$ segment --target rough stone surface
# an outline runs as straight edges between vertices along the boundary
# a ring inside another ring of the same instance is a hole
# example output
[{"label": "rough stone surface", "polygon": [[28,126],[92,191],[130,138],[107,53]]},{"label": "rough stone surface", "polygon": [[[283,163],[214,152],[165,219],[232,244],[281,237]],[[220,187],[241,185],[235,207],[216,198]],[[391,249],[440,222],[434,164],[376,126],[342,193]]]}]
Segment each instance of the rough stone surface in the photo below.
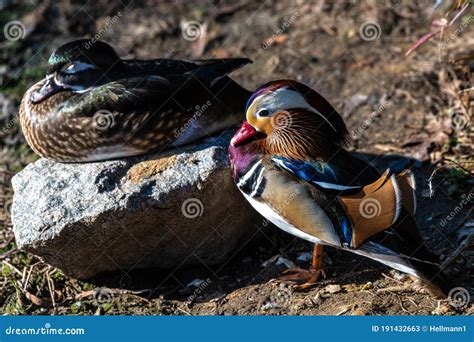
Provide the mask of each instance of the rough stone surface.
[{"label": "rough stone surface", "polygon": [[40,256],[48,263],[61,269],[65,274],[78,278],[89,278],[103,271],[120,270],[126,272],[132,269],[149,267],[170,268],[204,263],[208,265],[218,264],[227,261],[233,251],[252,231],[255,214],[233,183],[227,161],[227,147],[229,136],[212,138],[199,145],[157,155],[119,160],[84,164],[62,164],[43,159],[29,165],[13,178],[14,197],[12,216],[15,236],[19,247]]}]

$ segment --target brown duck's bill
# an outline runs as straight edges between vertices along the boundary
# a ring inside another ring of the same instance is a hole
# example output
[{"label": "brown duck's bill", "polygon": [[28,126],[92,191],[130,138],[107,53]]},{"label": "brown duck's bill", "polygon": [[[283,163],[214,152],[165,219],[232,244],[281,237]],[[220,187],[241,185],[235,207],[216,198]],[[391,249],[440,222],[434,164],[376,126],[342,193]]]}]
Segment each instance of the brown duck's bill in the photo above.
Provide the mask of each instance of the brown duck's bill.
[{"label": "brown duck's bill", "polygon": [[55,94],[63,89],[61,86],[59,86],[55,83],[53,78],[46,78],[41,88],[37,91],[32,94],[30,98],[31,101],[36,104]]},{"label": "brown duck's bill", "polygon": [[236,132],[231,140],[231,145],[234,146],[242,145],[242,144],[251,141],[249,140],[254,140],[264,136],[264,134],[259,132],[246,121],[244,121],[240,129]]}]

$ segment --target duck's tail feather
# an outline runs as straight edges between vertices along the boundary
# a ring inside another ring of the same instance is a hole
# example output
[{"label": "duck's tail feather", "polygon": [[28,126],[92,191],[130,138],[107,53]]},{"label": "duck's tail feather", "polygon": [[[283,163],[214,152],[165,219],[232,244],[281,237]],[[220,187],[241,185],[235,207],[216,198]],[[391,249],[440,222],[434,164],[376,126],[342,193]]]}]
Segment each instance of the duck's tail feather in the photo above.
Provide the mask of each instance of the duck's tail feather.
[{"label": "duck's tail feather", "polygon": [[432,264],[421,261],[415,260],[410,260],[410,262],[418,271],[419,277],[426,285],[429,291],[438,297],[447,297],[451,289],[454,288],[451,281],[448,278],[443,272],[437,264]]},{"label": "duck's tail feather", "polygon": [[445,298],[453,287],[446,276],[439,267],[439,265],[431,262],[397,254],[393,251],[379,244],[371,242],[367,242],[352,252],[359,254],[380,262],[384,264],[400,271],[414,276],[422,281],[430,292],[435,296]]},{"label": "duck's tail feather", "polygon": [[218,81],[232,72],[243,66],[253,62],[247,58],[225,58],[223,59],[214,59],[198,60],[192,61],[199,66],[197,70],[194,71],[199,78],[206,80],[212,85]]},{"label": "duck's tail feather", "polygon": [[352,251],[378,261],[403,272],[410,274],[422,280],[433,294],[440,297],[446,297],[453,286],[448,278],[440,268],[438,257],[426,249],[420,236],[414,220],[403,207],[398,221],[391,229],[379,233],[364,243],[357,249]]}]

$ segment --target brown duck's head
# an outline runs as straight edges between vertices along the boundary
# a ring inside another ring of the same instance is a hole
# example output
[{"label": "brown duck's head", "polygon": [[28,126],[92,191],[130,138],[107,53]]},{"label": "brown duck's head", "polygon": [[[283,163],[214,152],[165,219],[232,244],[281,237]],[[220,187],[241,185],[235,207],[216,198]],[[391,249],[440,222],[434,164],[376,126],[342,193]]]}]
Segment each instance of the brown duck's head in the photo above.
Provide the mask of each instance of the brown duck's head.
[{"label": "brown duck's head", "polygon": [[340,115],[324,98],[315,91],[303,84],[289,80],[276,80],[268,83],[259,88],[250,98],[247,104],[246,115],[247,121],[232,139],[231,144],[235,146],[243,145],[253,140],[257,140],[257,144],[268,153],[279,155],[292,159],[300,160],[328,158],[346,143],[347,137],[347,129]]},{"label": "brown duck's head", "polygon": [[67,43],[62,46],[52,53],[48,61],[49,65],[46,78],[40,81],[39,89],[32,93],[30,99],[35,104],[40,103],[49,97],[63,90],[67,90],[79,93],[85,92],[93,87],[107,82],[110,74],[122,68],[123,64],[121,60],[112,47],[105,42],[99,41],[82,39]]}]

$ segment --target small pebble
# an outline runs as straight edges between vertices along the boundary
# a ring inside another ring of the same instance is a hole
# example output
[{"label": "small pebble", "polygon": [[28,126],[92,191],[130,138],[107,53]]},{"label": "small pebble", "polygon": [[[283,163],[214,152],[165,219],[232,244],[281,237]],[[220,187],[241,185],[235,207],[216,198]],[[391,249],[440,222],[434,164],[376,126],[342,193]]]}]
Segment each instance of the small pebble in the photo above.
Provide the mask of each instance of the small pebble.
[{"label": "small pebble", "polygon": [[330,284],[332,285],[327,285],[323,290],[324,292],[329,293],[337,293],[342,291],[342,287],[340,285],[334,284]]},{"label": "small pebble", "polygon": [[312,259],[312,254],[307,252],[303,253],[301,253],[297,258],[297,260],[302,261],[308,261]]}]

